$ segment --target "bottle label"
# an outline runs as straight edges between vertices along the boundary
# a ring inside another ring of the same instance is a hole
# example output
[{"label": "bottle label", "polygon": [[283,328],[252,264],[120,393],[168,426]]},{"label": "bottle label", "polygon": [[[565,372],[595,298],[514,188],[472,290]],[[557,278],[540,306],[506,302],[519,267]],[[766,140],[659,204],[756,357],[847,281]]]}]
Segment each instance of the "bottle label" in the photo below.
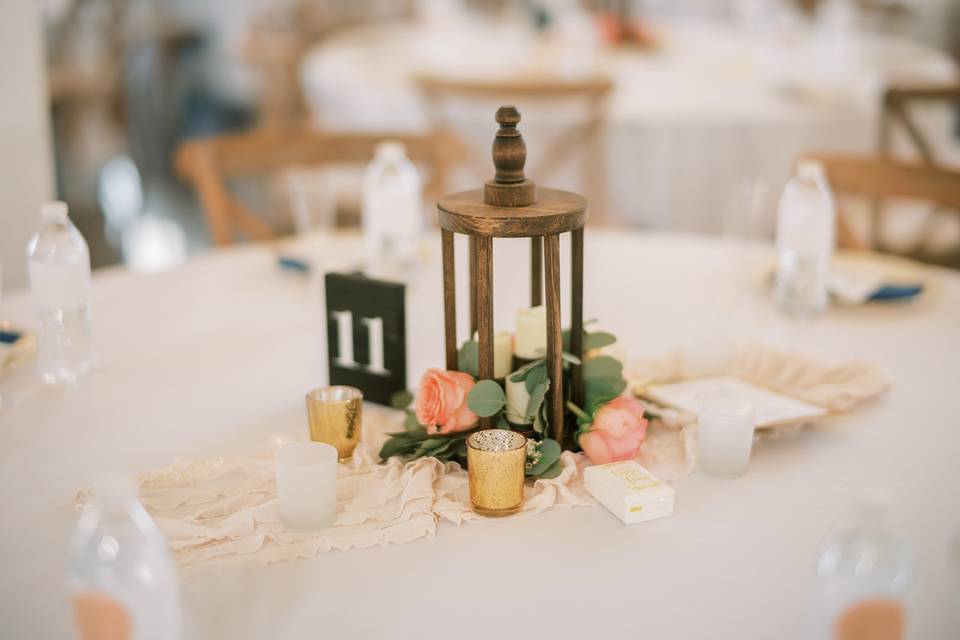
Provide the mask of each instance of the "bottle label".
[{"label": "bottle label", "polygon": [[834,639],[839,640],[903,640],[905,627],[905,617],[902,603],[896,600],[887,598],[872,598],[852,605],[842,612],[836,620]]},{"label": "bottle label", "polygon": [[58,263],[51,264],[31,262],[29,266],[30,286],[34,306],[37,311],[46,311],[58,309],[75,310],[85,307],[89,299],[90,277],[89,271],[84,264],[73,265]]},{"label": "bottle label", "polygon": [[73,604],[77,634],[80,640],[130,640],[133,636],[133,625],[131,616],[124,605],[107,595],[99,592],[89,591],[83,591],[73,595]]}]

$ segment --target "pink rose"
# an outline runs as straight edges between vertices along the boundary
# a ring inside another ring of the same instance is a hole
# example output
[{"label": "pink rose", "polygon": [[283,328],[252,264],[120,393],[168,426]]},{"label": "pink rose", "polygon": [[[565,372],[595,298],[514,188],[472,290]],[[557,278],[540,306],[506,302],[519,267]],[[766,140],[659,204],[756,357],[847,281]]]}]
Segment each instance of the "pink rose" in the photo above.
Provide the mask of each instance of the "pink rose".
[{"label": "pink rose", "polygon": [[416,406],[416,416],[420,423],[426,426],[428,432],[435,433],[448,434],[468,430],[477,424],[478,416],[467,407],[467,395],[475,383],[474,379],[466,373],[433,369],[428,369],[422,378]]},{"label": "pink rose", "polygon": [[638,455],[640,447],[646,436],[648,421],[643,417],[644,407],[636,398],[621,396],[604,405],[594,413],[593,422],[579,437],[579,444],[591,461],[597,464],[633,459]]}]

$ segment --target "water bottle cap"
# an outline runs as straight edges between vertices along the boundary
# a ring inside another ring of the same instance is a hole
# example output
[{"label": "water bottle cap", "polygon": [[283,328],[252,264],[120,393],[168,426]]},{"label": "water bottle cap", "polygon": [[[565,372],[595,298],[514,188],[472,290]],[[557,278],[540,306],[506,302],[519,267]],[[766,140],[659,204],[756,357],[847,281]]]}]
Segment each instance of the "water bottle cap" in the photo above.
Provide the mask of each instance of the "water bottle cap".
[{"label": "water bottle cap", "polygon": [[68,206],[66,202],[60,201],[51,201],[44,203],[41,207],[41,217],[45,223],[65,223],[68,218]]},{"label": "water bottle cap", "polygon": [[815,180],[823,177],[825,173],[822,163],[816,160],[801,160],[797,166],[797,175],[801,177]]},{"label": "water bottle cap", "polygon": [[394,141],[386,141],[378,144],[375,151],[376,158],[387,160],[398,160],[406,158],[406,150],[405,146],[402,142]]}]

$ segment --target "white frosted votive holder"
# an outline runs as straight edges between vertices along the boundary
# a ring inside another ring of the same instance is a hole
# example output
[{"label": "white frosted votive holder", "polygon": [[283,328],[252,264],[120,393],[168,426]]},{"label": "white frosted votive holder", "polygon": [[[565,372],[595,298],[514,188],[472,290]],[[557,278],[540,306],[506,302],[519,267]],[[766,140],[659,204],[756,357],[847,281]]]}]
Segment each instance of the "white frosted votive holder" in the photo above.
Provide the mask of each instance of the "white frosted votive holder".
[{"label": "white frosted votive holder", "polygon": [[276,477],[279,508],[281,519],[287,528],[298,530],[317,530],[332,526],[336,517],[336,485],[338,453],[334,446],[325,443],[309,441],[283,444],[276,452]]},{"label": "white frosted votive holder", "polygon": [[698,465],[704,472],[727,476],[739,476],[745,471],[750,459],[755,425],[755,411],[750,403],[730,395],[717,394],[700,397],[698,404],[699,450]]}]

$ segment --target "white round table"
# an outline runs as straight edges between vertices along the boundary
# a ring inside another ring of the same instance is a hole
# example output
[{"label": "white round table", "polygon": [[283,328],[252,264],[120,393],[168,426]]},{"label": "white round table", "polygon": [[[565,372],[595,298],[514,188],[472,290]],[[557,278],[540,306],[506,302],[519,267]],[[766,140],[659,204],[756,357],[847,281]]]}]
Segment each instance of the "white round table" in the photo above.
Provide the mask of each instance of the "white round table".
[{"label": "white round table", "polygon": [[[638,226],[691,231],[716,231],[724,225],[723,208],[736,205],[737,190],[745,179],[766,189],[765,213],[773,210],[775,198],[800,154],[813,151],[875,152],[881,88],[890,83],[948,82],[956,78],[955,66],[945,53],[902,39],[866,35],[842,53],[802,29],[760,35],[712,23],[669,23],[652,25],[661,45],[651,53],[631,48],[591,48],[581,40],[540,42],[522,21],[504,24],[475,21],[434,27],[422,22],[394,23],[356,28],[324,41],[306,55],[301,68],[301,84],[313,122],[320,128],[382,132],[422,130],[430,125],[413,77],[420,73],[459,78],[566,77],[595,72],[610,76],[615,86],[607,106],[604,147],[610,217]],[[567,110],[519,103],[527,118],[522,125],[531,155],[528,170],[536,170],[538,155],[566,121],[583,117],[573,105]],[[459,106],[454,125],[478,154],[485,154],[494,130],[492,106],[478,113]],[[575,162],[559,176],[531,176],[542,184],[553,183],[577,190],[582,174]],[[949,130],[950,113],[936,114],[936,132]],[[478,177],[472,174],[450,188],[472,188]]]},{"label": "white round table", "polygon": [[[813,354],[876,360],[890,371],[896,384],[879,402],[788,437],[760,441],[746,475],[732,481],[695,473],[677,483],[676,511],[671,518],[626,527],[600,507],[549,511],[539,516],[457,526],[441,525],[437,537],[401,545],[327,554],[257,570],[230,570],[203,564],[182,581],[187,638],[422,637],[530,637],[812,638],[815,621],[815,562],[820,543],[863,486],[886,487],[918,566],[910,623],[914,638],[945,638],[959,625],[956,596],[960,571],[952,550],[960,532],[960,413],[953,397],[960,374],[960,274],[930,268],[922,271],[934,284],[927,298],[905,306],[833,310],[810,324],[795,326],[779,317],[762,288],[747,283],[748,264],[765,250],[688,236],[597,232],[587,229],[585,313],[619,336],[628,359],[693,346],[717,348],[738,337],[761,338]],[[272,435],[306,429],[302,393],[324,381],[323,305],[318,280],[278,270],[273,247],[249,245],[205,253],[173,272],[138,276],[113,268],[95,274],[92,299],[100,363],[94,375],[69,392],[39,390],[18,396],[14,376],[0,385],[7,404],[0,409],[0,502],[3,512],[0,546],[0,628],[6,638],[68,638],[71,621],[64,582],[67,543],[77,516],[72,507],[74,491],[108,468],[136,472],[168,464],[174,459],[246,453]],[[408,286],[408,325],[412,372],[443,363],[439,238],[432,238]],[[526,243],[497,242],[495,325],[510,328],[514,309],[526,301]],[[355,267],[362,243],[354,236],[321,235],[302,243],[327,268]],[[3,299],[2,316],[30,325],[29,297],[20,291]]]}]

